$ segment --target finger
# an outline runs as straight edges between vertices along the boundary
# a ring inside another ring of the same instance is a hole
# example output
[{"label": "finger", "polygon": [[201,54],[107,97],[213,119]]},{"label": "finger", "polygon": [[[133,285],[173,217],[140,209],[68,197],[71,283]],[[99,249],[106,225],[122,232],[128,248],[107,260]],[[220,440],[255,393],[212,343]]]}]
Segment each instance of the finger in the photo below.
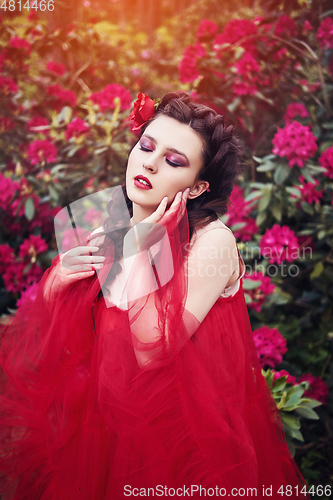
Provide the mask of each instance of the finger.
[{"label": "finger", "polygon": [[160,203],[155,211],[155,212],[145,219],[146,222],[151,222],[155,223],[162,217],[165,212],[167,205],[168,201],[168,197],[164,197]]},{"label": "finger", "polygon": [[96,274],[96,271],[94,270],[90,270],[92,271],[77,272],[79,273],[72,274],[68,276],[68,280],[69,282],[78,280],[90,277]]},{"label": "finger", "polygon": [[87,246],[80,246],[70,249],[65,255],[69,256],[74,257],[91,253],[99,250],[99,247],[86,245]]},{"label": "finger", "polygon": [[78,264],[96,264],[102,262],[104,262],[106,258],[105,257],[105,256],[100,255],[102,256],[83,256],[73,257],[71,258],[71,262],[73,265]]}]

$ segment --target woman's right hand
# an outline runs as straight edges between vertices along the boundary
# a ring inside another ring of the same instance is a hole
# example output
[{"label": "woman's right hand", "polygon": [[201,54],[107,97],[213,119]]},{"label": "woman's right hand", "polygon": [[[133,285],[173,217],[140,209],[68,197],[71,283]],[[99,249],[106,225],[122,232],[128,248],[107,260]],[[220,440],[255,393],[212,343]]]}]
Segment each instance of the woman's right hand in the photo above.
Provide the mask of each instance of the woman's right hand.
[{"label": "woman's right hand", "polygon": [[72,284],[79,280],[93,276],[103,265],[105,258],[104,256],[91,255],[98,251],[100,247],[96,246],[87,245],[85,246],[78,246],[60,255],[60,262],[56,272],[58,284],[64,286]]}]

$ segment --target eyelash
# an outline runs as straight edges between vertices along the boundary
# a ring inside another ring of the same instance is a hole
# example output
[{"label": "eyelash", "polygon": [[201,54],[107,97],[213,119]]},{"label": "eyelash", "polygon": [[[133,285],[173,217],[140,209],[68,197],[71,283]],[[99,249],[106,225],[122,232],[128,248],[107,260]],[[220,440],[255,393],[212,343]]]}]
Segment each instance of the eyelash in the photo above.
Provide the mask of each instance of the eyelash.
[{"label": "eyelash", "polygon": [[[174,163],[167,159],[166,158],[166,162],[171,166],[176,167],[176,168],[181,166],[181,165]],[[140,150],[147,152],[151,152],[151,150],[142,146],[141,144],[140,146]]]}]

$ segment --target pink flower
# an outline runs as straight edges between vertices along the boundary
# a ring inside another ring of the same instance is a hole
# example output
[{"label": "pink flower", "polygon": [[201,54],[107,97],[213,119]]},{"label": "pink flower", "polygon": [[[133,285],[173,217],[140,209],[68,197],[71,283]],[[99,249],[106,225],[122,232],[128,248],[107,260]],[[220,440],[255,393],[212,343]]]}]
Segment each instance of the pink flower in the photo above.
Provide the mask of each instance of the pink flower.
[{"label": "pink flower", "polygon": [[325,17],[325,18],[321,23],[318,29],[317,35],[317,39],[320,46],[324,49],[328,49],[333,48],[333,19],[330,17]]},{"label": "pink flower", "polygon": [[36,140],[30,144],[27,152],[28,158],[31,164],[33,165],[37,164],[41,162],[51,163],[57,161],[57,150],[55,146],[49,141],[45,139],[46,140]]},{"label": "pink flower", "polygon": [[108,84],[102,91],[91,94],[89,98],[93,103],[98,105],[103,113],[108,109],[115,109],[115,104],[114,100],[118,97],[120,100],[120,109],[123,110],[129,109],[131,106],[131,100],[132,100],[130,92],[122,86],[118,84]]},{"label": "pink flower", "polygon": [[333,146],[332,146],[323,151],[319,159],[319,163],[320,163],[322,167],[326,168],[326,172],[323,172],[323,175],[333,179]]},{"label": "pink flower", "polygon": [[255,38],[251,39],[246,39],[247,37],[251,37],[251,35],[255,35],[258,33],[258,29],[257,25],[252,22],[248,20],[243,19],[239,20],[237,19],[233,19],[227,23],[223,32],[216,37],[214,41],[214,49],[219,51],[219,46],[225,44],[229,44],[231,45],[238,42],[244,38],[241,44],[243,48],[254,53],[255,51]]},{"label": "pink flower", "polygon": [[0,133],[4,133],[9,131],[13,129],[16,125],[14,121],[11,117],[0,117]]},{"label": "pink flower", "polygon": [[286,340],[279,331],[275,328],[270,329],[267,325],[253,331],[253,337],[259,359],[262,369],[266,365],[273,367],[279,364],[282,360],[283,354],[287,353]]},{"label": "pink flower", "polygon": [[[307,182],[302,174],[299,178],[301,185],[297,185],[293,186],[300,190],[301,194],[301,200],[310,204],[317,202],[323,197],[324,189],[317,191],[316,188],[319,184],[318,180],[314,179],[314,183]],[[291,194],[291,198],[297,198],[297,195]]]},{"label": "pink flower", "polygon": [[303,27],[303,31],[305,32],[309,32],[313,30],[313,27],[308,20],[305,20]]},{"label": "pink flower", "polygon": [[103,223],[103,212],[98,210],[95,210],[94,207],[92,207],[86,212],[85,216],[85,220],[90,223],[93,227],[97,227],[102,225],[101,224]]},{"label": "pink flower", "polygon": [[316,377],[310,373],[304,374],[298,379],[298,383],[304,381],[308,381],[310,385],[309,389],[304,392],[303,397],[309,397],[321,402],[325,405],[327,401],[329,393],[329,388],[325,381],[322,380],[320,376]]},{"label": "pink flower", "polygon": [[279,128],[272,141],[274,146],[273,153],[282,157],[287,157],[290,167],[296,164],[300,167],[303,167],[305,162],[311,157],[312,157],[317,150],[316,138],[308,127],[303,125],[296,121],[293,121],[287,125],[283,130]]},{"label": "pink flower", "polygon": [[201,38],[214,37],[218,30],[218,28],[217,24],[209,20],[205,19],[202,19],[200,23],[197,30],[196,36],[198,40],[203,39]]},{"label": "pink flower", "polygon": [[7,244],[1,244],[0,247],[0,271],[2,274],[4,270],[8,265],[13,263],[15,256],[13,248],[11,247]]},{"label": "pink flower", "polygon": [[26,40],[16,36],[12,38],[9,43],[9,47],[18,49],[24,51],[26,55],[30,55],[31,50],[31,46],[27,40]]},{"label": "pink flower", "polygon": [[36,133],[41,133],[47,135],[49,131],[47,130],[33,130],[34,127],[46,126],[50,125],[48,120],[42,116],[36,115],[30,119],[27,124],[28,131],[32,131]]},{"label": "pink flower", "polygon": [[2,93],[7,94],[11,93],[14,94],[18,92],[18,87],[16,83],[10,78],[8,77],[4,77],[0,75],[0,88]]},{"label": "pink flower", "polygon": [[7,266],[2,275],[6,289],[10,292],[14,293],[19,292],[25,288],[26,288],[27,284],[26,276],[22,273],[27,265],[19,262],[14,262]]},{"label": "pink flower", "polygon": [[46,69],[47,71],[51,72],[60,76],[62,76],[65,74],[66,70],[66,69],[65,65],[61,63],[57,63],[53,61],[51,61],[47,64]]},{"label": "pink flower", "polygon": [[205,56],[206,54],[206,50],[201,44],[197,43],[198,44],[188,46],[185,50],[183,56],[182,60],[178,66],[179,74],[179,78],[182,83],[192,82],[198,78],[200,74],[196,66],[197,60]]},{"label": "pink flower", "polygon": [[34,236],[36,235],[31,235],[19,246],[19,255],[22,259],[27,260],[26,258],[33,263],[35,263],[37,255],[46,251],[48,247],[44,239],[41,238],[40,235]]},{"label": "pink flower", "polygon": [[284,376],[286,376],[287,377],[286,382],[288,384],[296,385],[296,377],[292,376],[288,371],[284,370],[277,371],[273,370],[272,369],[273,377],[273,383],[278,379]]},{"label": "pink flower", "polygon": [[77,138],[84,134],[86,134],[89,132],[89,128],[85,122],[85,121],[79,118],[77,118],[68,124],[65,133],[66,140],[70,140],[73,137]]},{"label": "pink flower", "polygon": [[255,94],[258,90],[258,84],[260,72],[260,67],[258,63],[254,57],[249,53],[245,53],[240,61],[235,64],[237,74],[243,78],[236,77],[234,81],[233,88],[234,94],[239,95],[251,95]]},{"label": "pink flower", "polygon": [[77,103],[77,99],[74,92],[63,88],[59,84],[55,84],[47,87],[47,91],[48,95],[52,97],[52,104],[54,108],[58,111],[63,107],[67,105],[71,107],[75,107]]},{"label": "pink flower", "polygon": [[274,34],[277,36],[282,37],[292,37],[296,35],[297,33],[295,22],[291,17],[287,15],[284,15],[280,17],[275,26]]},{"label": "pink flower", "polygon": [[31,10],[28,15],[27,18],[29,22],[39,21],[39,17],[36,12]]},{"label": "pink flower", "polygon": [[256,289],[250,290],[246,290],[247,295],[249,295],[252,301],[247,304],[249,308],[253,309],[257,312],[260,312],[263,304],[265,303],[267,295],[272,294],[276,286],[271,282],[271,278],[268,276],[264,276],[260,271],[255,271],[251,274],[245,273],[244,277],[251,280],[256,281],[261,281],[261,283]]},{"label": "pink flower", "polygon": [[298,254],[299,244],[294,232],[287,227],[289,226],[279,226],[278,224],[274,224],[272,228],[266,230],[265,234],[261,237],[260,244],[260,249],[263,256],[267,258],[269,257],[269,263],[273,264],[275,262],[280,265],[282,261],[286,261],[290,262],[299,257]]},{"label": "pink flower", "polygon": [[301,118],[305,118],[309,116],[309,114],[307,110],[303,104],[301,103],[292,103],[287,106],[287,108],[284,117],[285,122],[287,123],[291,122],[294,118],[296,116],[300,116]]},{"label": "pink flower", "polygon": [[19,188],[19,183],[15,181],[14,181],[9,177],[5,177],[0,171],[0,209],[2,209],[6,211],[9,210],[13,197],[15,193]]}]

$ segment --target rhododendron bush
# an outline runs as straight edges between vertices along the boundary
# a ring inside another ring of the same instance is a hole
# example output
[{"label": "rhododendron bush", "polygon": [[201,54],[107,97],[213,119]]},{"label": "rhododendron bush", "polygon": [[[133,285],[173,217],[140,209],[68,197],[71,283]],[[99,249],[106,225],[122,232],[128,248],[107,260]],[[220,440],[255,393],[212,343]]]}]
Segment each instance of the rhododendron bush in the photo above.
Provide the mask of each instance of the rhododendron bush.
[{"label": "rhododendron bush", "polygon": [[[226,122],[234,124],[244,144],[244,170],[232,193],[228,213],[221,218],[234,232],[247,267],[243,283],[258,354],[264,375],[280,410],[290,446],[299,462],[305,477],[312,483],[329,484],[329,449],[332,445],[333,411],[328,391],[333,384],[332,342],[333,258],[333,13],[311,2],[262,2],[262,6],[225,11],[217,0],[205,0],[194,4],[187,13],[166,22],[150,39],[129,27],[125,31],[106,23],[73,25],[50,32],[45,22],[32,14],[22,20],[7,18],[0,26],[0,225],[1,321],[29,296],[33,298],[36,284],[56,251],[53,218],[63,206],[88,194],[117,184],[124,179],[126,158],[135,138],[129,127],[129,115],[138,92],[142,91],[154,99],[171,90],[186,90],[201,102],[207,103],[226,116]],[[101,215],[90,208],[85,215],[87,223],[99,220]],[[65,244],[71,247],[69,234]],[[314,474],[316,466],[323,472]]]}]

